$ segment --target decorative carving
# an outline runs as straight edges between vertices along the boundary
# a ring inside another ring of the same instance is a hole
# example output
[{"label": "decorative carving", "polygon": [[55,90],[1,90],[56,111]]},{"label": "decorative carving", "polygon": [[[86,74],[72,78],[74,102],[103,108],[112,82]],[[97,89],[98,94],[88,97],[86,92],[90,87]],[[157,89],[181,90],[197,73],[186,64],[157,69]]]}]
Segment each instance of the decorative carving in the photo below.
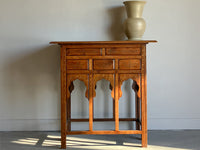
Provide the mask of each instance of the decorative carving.
[{"label": "decorative carving", "polygon": [[96,87],[96,83],[100,80],[104,79],[110,82],[111,95],[114,100],[114,88],[111,87],[114,87],[114,75],[112,74],[95,74],[93,77],[94,81],[93,79],[93,89],[92,87],[93,91],[93,97],[97,96],[96,95],[96,90],[95,92]]},{"label": "decorative carving", "polygon": [[110,83],[109,87],[112,92],[113,88],[113,87]]},{"label": "decorative carving", "polygon": [[74,89],[74,86],[73,81],[72,81],[69,87],[70,95]]},{"label": "decorative carving", "polygon": [[138,93],[139,87],[136,81],[133,80],[133,82],[132,87],[136,94],[137,91]]},{"label": "decorative carving", "polygon": [[119,99],[122,95],[122,92],[121,87],[124,81],[129,80],[127,79],[132,79],[134,81],[132,86],[133,90],[137,93],[138,97],[141,97],[140,93],[141,81],[141,75],[139,74],[120,74],[119,77],[119,88],[118,86],[119,94]]},{"label": "decorative carving", "polygon": [[80,79],[78,80],[83,81],[86,87],[86,91],[85,95],[88,99],[88,75],[86,74],[80,74],[82,75],[78,74],[80,75],[74,74],[68,74],[67,77],[67,90],[68,88],[67,93],[67,99],[70,98],[71,92],[72,92],[74,88],[73,81],[77,79]]}]

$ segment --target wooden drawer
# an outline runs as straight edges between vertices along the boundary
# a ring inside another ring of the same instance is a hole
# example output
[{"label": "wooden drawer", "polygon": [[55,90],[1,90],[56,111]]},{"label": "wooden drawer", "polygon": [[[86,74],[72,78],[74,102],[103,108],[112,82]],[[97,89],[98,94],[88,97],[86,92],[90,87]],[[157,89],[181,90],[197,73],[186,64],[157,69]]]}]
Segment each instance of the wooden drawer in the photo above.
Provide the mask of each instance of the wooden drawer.
[{"label": "wooden drawer", "polygon": [[135,69],[137,70],[141,69],[141,60],[139,59],[122,59],[120,60],[119,61],[119,69],[129,69],[127,70],[131,69]]},{"label": "wooden drawer", "polygon": [[129,55],[127,56],[132,55],[140,55],[141,53],[141,49],[140,45],[136,45],[132,47],[123,47],[109,48],[106,49],[106,55]]},{"label": "wooden drawer", "polygon": [[66,49],[66,55],[69,56],[100,56],[101,54],[101,49],[99,48],[83,48],[85,49],[79,48],[69,48],[71,49]]},{"label": "wooden drawer", "polygon": [[112,59],[107,59],[101,60],[95,59],[97,60],[93,60],[93,69],[96,70],[103,70],[114,69],[114,60]]},{"label": "wooden drawer", "polygon": [[68,70],[88,70],[88,60],[82,60],[78,59],[80,60],[68,60],[66,61],[66,65]]}]

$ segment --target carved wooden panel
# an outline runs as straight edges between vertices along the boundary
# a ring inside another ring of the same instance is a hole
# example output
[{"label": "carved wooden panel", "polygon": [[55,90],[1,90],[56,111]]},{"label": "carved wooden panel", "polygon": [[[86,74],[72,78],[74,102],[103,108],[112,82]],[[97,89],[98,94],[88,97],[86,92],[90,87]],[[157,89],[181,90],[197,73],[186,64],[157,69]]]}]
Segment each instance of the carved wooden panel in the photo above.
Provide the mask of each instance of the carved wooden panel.
[{"label": "carved wooden panel", "polygon": [[141,69],[141,60],[139,59],[122,59],[120,60],[119,61],[119,69],[124,69],[128,70],[133,69],[139,69],[137,70]]},{"label": "carved wooden panel", "polygon": [[[137,88],[136,85],[132,85],[133,89],[133,90],[137,90],[138,92],[138,97],[141,97],[140,93],[141,89],[140,90],[141,86],[141,75],[139,74],[119,74],[119,85],[118,89],[119,93],[119,97],[123,96],[122,95],[121,87],[124,81],[130,79],[131,79],[136,82],[138,86]],[[134,82],[132,83],[135,84]]]},{"label": "carved wooden panel", "polygon": [[85,95],[88,99],[88,92],[89,88],[88,84],[89,86],[88,80],[89,82],[89,76],[86,74],[68,74],[67,77],[67,92],[66,90],[67,94],[67,98],[70,98],[71,93],[73,89],[72,90],[73,86],[72,85],[74,80],[79,79],[81,81],[83,81],[86,87],[86,91]]},{"label": "carved wooden panel", "polygon": [[85,49],[81,48],[72,48],[70,49],[66,49],[66,55],[71,56],[97,56],[101,55],[101,49],[99,48],[83,48]]},{"label": "carved wooden panel", "polygon": [[105,70],[112,69],[110,70],[114,69],[114,60],[112,59],[105,59],[101,60],[99,59],[95,59],[93,62],[93,69],[96,70]]},{"label": "carved wooden panel", "polygon": [[74,60],[70,59],[72,60],[67,60],[66,63],[68,71],[69,70],[87,70],[88,68],[88,60]]},{"label": "carved wooden panel", "polygon": [[93,88],[93,97],[97,96],[96,95],[95,88],[96,84],[99,80],[104,79],[110,82],[111,95],[114,100],[114,74],[94,74],[93,79],[93,85],[92,90]]},{"label": "carved wooden panel", "polygon": [[134,45],[131,47],[122,47],[108,48],[106,50],[106,55],[121,55],[119,56],[124,55],[128,55],[126,56],[133,55],[140,55],[141,53],[141,46],[139,45]]}]

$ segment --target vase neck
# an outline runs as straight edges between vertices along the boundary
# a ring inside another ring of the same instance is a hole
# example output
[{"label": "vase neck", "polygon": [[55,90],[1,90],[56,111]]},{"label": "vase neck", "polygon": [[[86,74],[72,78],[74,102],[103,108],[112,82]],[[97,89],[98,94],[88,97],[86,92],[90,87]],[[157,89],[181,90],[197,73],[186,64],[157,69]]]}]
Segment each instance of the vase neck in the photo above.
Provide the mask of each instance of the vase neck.
[{"label": "vase neck", "polygon": [[126,9],[128,18],[141,18],[143,13],[143,9],[146,2],[144,1],[127,1],[125,2],[124,2]]}]

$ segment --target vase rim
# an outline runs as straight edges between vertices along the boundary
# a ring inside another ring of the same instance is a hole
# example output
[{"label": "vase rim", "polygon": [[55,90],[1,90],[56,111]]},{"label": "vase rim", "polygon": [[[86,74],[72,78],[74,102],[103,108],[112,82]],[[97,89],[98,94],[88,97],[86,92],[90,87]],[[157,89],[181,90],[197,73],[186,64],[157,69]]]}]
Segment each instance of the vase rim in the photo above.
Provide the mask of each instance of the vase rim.
[{"label": "vase rim", "polygon": [[125,1],[123,2],[124,4],[129,3],[139,3],[137,2],[141,3],[144,3],[145,5],[146,1],[143,1],[133,0],[131,1]]}]

